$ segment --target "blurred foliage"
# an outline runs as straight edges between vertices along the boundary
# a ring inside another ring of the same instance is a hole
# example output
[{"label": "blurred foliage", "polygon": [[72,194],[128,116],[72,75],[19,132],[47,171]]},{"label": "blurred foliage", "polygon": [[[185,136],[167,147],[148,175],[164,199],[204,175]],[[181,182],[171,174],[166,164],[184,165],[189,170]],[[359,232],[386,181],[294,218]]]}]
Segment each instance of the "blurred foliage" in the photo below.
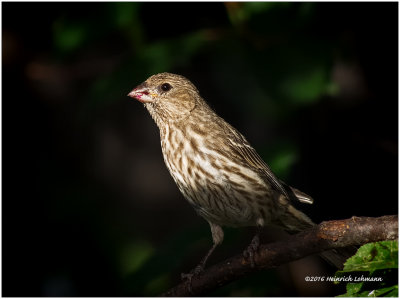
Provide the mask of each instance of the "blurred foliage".
[{"label": "blurred foliage", "polygon": [[[375,213],[379,215],[395,209],[396,204],[362,205],[354,199],[388,199],[396,197],[397,189],[385,186],[396,186],[397,132],[396,127],[397,73],[396,69],[397,49],[389,40],[397,38],[397,31],[390,26],[397,16],[396,2],[383,4],[271,2],[181,3],[112,2],[108,3],[3,3],[3,97],[4,143],[3,159],[7,182],[3,182],[3,230],[3,296],[156,296],[180,281],[180,272],[189,271],[212,244],[208,225],[184,201],[162,163],[156,128],[142,106],[126,98],[126,94],[150,75],[165,71],[183,74],[193,81],[204,97],[218,113],[243,133],[280,178],[311,194],[316,199],[314,215],[317,220]],[[312,294],[303,279],[295,281],[295,266],[289,265],[275,270],[263,271],[215,291],[212,296],[330,296],[341,292],[327,288]],[[241,251],[251,239],[250,233],[227,228],[224,242],[212,258],[211,263]],[[27,254],[25,244],[32,244]]]},{"label": "blurred foliage", "polygon": [[342,271],[338,271],[336,275],[338,278],[346,276],[352,277],[354,282],[347,283],[346,288],[347,292],[339,297],[398,297],[398,281],[392,286],[398,275],[398,241],[383,241],[375,243],[368,243],[359,248],[355,255],[347,260]]}]

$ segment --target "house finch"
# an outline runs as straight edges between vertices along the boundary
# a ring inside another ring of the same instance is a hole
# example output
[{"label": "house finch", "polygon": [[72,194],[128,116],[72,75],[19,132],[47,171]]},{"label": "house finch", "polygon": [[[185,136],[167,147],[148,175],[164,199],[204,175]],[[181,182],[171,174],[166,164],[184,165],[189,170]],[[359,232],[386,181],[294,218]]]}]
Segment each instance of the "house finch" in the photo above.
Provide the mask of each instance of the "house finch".
[{"label": "house finch", "polygon": [[[160,131],[162,153],[167,167],[182,194],[198,213],[208,221],[212,231],[213,246],[192,273],[199,273],[216,246],[222,242],[224,235],[222,226],[238,227],[243,226],[256,226],[260,228],[267,224],[276,224],[293,234],[315,225],[306,215],[293,206],[293,202],[312,203],[312,198],[278,179],[245,138],[245,137],[212,110],[201,96],[195,86],[183,76],[169,73],[161,73],[151,76],[127,95],[143,103],[156,123]],[[259,238],[257,233],[245,252],[253,266],[255,252],[259,244]]]}]

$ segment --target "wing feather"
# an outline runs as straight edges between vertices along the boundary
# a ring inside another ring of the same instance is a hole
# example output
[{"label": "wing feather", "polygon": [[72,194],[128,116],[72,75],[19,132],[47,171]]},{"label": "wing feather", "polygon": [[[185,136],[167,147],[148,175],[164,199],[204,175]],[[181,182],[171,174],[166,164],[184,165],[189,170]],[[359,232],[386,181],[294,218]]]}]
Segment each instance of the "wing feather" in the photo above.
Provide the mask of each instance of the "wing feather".
[{"label": "wing feather", "polygon": [[273,173],[269,167],[245,138],[242,134],[241,134],[234,128],[228,124],[227,129],[228,138],[231,148],[233,148],[237,155],[260,174],[264,179],[268,183],[273,186],[273,188],[282,194],[288,199],[310,204],[313,203],[313,199],[304,193],[298,190],[287,185],[278,179]]}]

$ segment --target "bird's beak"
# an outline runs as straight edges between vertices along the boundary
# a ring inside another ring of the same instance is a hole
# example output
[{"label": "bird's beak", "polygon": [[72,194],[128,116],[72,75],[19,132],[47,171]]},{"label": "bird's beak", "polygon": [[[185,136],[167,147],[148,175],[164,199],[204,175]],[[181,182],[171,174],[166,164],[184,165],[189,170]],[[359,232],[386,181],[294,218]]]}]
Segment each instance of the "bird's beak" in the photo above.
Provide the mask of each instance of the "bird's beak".
[{"label": "bird's beak", "polygon": [[137,100],[143,103],[146,103],[153,102],[155,94],[150,93],[146,83],[142,83],[134,89],[128,94],[128,96]]}]

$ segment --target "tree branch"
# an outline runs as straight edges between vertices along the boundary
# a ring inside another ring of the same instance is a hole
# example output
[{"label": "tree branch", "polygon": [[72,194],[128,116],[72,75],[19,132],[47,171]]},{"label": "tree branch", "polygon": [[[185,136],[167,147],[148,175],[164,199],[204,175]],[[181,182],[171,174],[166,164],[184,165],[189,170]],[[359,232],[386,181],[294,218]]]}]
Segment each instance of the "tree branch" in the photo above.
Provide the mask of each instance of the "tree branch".
[{"label": "tree branch", "polygon": [[174,287],[161,296],[197,296],[208,292],[240,278],[250,273],[255,272],[261,269],[272,268],[304,257],[331,249],[363,244],[371,242],[376,242],[384,240],[393,240],[398,238],[398,215],[392,216],[384,216],[376,218],[368,217],[353,217],[349,219],[323,222],[312,228],[295,235],[291,236],[286,240],[260,246],[260,248],[254,259],[256,266],[252,268],[249,260],[244,258],[243,255],[237,255],[210,267],[201,274],[192,278],[191,293],[186,283],[182,283]]}]

